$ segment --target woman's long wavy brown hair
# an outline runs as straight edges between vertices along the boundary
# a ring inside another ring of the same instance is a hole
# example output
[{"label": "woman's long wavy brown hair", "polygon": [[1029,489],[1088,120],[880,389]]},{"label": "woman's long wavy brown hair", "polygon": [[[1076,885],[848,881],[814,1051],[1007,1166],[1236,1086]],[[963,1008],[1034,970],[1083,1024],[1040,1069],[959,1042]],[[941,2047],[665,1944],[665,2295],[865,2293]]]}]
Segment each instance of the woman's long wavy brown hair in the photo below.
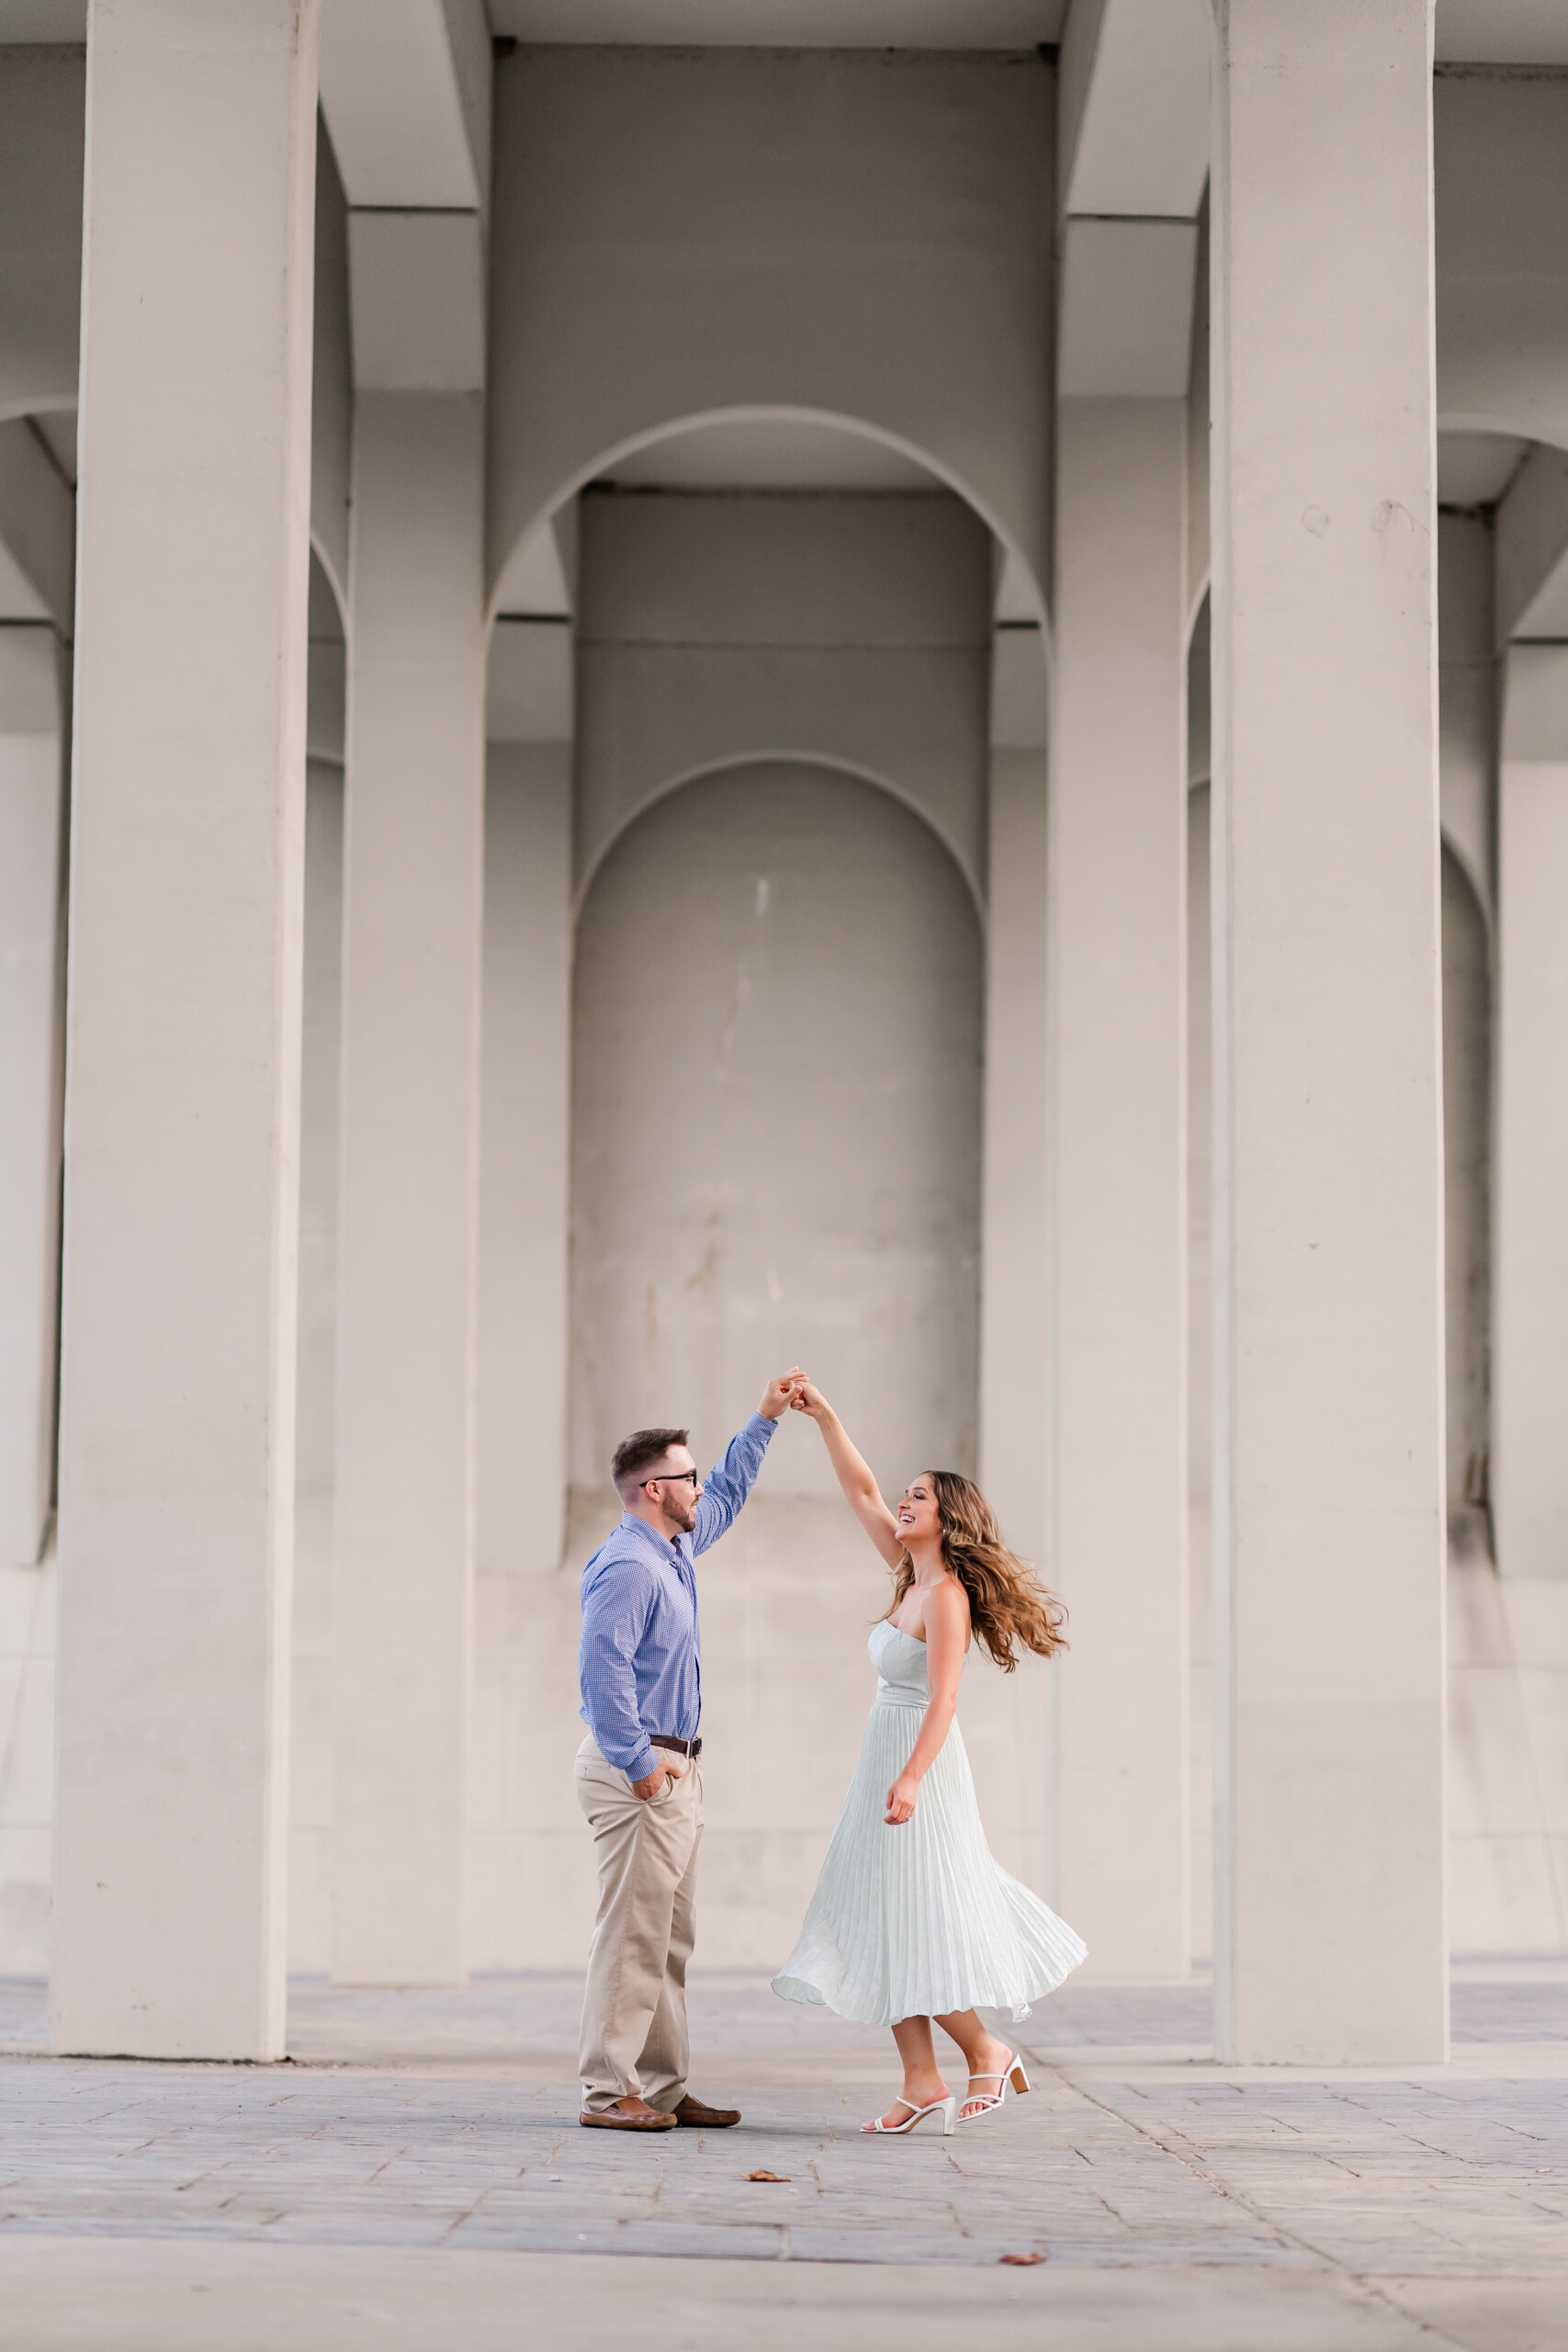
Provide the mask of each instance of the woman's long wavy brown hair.
[{"label": "woman's long wavy brown hair", "polygon": [[[945,1566],[963,1586],[968,1598],[973,1632],[995,1662],[1007,1673],[1015,1670],[1018,1645],[1046,1658],[1068,1645],[1062,1630],[1067,1617],[1065,1606],[1044,1588],[1031,1566],[1005,1545],[994,1512],[977,1485],[959,1473],[939,1471],[928,1474],[934,1487],[942,1530],[942,1548]],[[887,1615],[894,1614],[914,1582],[914,1565],[907,1550],[895,1570],[895,1587]]]}]

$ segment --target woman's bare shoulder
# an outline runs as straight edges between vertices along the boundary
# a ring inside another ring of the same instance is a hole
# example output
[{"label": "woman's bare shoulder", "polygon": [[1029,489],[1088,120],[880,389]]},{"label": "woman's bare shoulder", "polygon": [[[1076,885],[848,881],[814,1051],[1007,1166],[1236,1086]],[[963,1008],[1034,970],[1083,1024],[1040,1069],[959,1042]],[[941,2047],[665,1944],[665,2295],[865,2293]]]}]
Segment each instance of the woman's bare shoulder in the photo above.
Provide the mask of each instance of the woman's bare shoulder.
[{"label": "woman's bare shoulder", "polygon": [[922,1616],[928,1629],[938,1623],[944,1629],[959,1631],[967,1638],[970,1630],[971,1615],[968,1595],[961,1581],[951,1576],[925,1595]]}]

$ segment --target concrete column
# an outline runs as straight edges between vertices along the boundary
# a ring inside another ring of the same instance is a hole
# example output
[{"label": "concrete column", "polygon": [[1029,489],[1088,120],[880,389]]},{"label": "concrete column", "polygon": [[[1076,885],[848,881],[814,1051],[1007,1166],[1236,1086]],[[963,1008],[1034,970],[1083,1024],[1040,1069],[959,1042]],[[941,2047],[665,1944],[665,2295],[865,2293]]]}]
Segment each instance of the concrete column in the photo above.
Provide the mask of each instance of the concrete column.
[{"label": "concrete column", "polygon": [[361,1984],[461,1982],[466,1733],[474,1520],[474,1316],[483,804],[482,410],[479,393],[361,393],[356,403],[346,776],[341,1283],[336,1482],[334,1976]]},{"label": "concrete column", "polygon": [[1043,1563],[1046,1547],[1046,1379],[1042,1338],[1045,1314],[1045,1059],[1043,1043],[1046,997],[1046,759],[1043,750],[992,750],[990,763],[982,1225],[983,1228],[980,1392],[980,1479],[1010,1542],[1027,1558]]},{"label": "concrete column", "polygon": [[121,0],[94,7],[89,28],[59,1532],[62,1600],[51,2030],[57,2050],[272,2060],[283,2052],[288,1636],[292,1502],[316,11],[307,0]]},{"label": "concrete column", "polygon": [[1515,645],[1506,660],[1498,820],[1499,882],[1496,1147],[1491,1487],[1498,1566],[1505,1576],[1568,1578],[1568,645]]},{"label": "concrete column", "polygon": [[491,742],[487,752],[479,1344],[479,1565],[482,1572],[549,1573],[562,1559],[566,1492],[567,1251],[571,972],[571,743]]},{"label": "concrete column", "polygon": [[1214,782],[1215,1445],[1214,1476],[1217,2043],[1228,2061],[1304,2064],[1438,2063],[1445,2054],[1442,1254],[1430,0],[1220,0],[1213,180]]},{"label": "concrete column", "polygon": [[35,625],[0,628],[0,1071],[5,1116],[0,1122],[0,1568],[30,1566],[39,1561],[52,1508],[63,1010],[62,784],[68,660],[52,628]]},{"label": "concrete column", "polygon": [[1060,1701],[1060,1905],[1090,1947],[1089,1967],[1103,1978],[1184,1975],[1190,1963],[1185,1243],[1186,679],[1184,610],[1186,418],[1182,400],[1063,400],[1058,412],[1057,684],[1050,801],[1050,1030],[1052,1576],[1071,1613]]}]

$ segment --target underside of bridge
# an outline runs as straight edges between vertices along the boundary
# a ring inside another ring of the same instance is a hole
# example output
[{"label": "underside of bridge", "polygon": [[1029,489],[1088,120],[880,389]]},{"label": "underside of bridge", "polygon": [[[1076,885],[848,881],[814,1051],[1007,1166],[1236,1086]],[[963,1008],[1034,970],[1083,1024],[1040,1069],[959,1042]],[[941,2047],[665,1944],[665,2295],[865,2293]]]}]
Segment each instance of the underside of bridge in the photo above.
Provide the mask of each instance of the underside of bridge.
[{"label": "underside of bridge", "polygon": [[[996,1854],[1081,1929],[1102,1984],[1215,1976],[1218,2049],[1236,2063],[1440,2064],[1450,1955],[1568,1950],[1568,39],[1552,7],[1451,0],[4,0],[0,51],[0,1972],[49,1976],[58,2051],[200,2059],[279,2056],[288,1969],[386,1988],[579,1964],[592,1872],[573,1796],[578,1569],[615,1515],[608,1453],[637,1424],[688,1423],[705,1467],[780,1363],[810,1368],[887,1485],[931,1465],[975,1474],[1071,1612],[1064,1661],[967,1672],[963,1721]],[[705,1573],[705,1962],[757,1969],[788,1948],[855,1753],[880,1578],[805,1423],[783,1430],[747,1517]]]}]

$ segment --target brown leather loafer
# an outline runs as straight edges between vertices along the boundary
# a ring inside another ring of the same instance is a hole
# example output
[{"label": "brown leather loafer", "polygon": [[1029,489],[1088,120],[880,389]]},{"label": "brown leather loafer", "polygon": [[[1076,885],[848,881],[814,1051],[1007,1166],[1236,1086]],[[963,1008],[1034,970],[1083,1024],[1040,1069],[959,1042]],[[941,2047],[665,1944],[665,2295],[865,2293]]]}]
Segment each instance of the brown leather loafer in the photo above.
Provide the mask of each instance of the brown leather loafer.
[{"label": "brown leather loafer", "polygon": [[661,2132],[676,2127],[677,2116],[655,2109],[640,2098],[626,2098],[617,2101],[604,2110],[583,2110],[579,2117],[581,2126],[631,2132]]},{"label": "brown leather loafer", "polygon": [[687,2094],[678,2104],[672,2119],[679,2126],[688,2128],[725,2128],[738,2124],[741,2120],[741,2110],[711,2107]]}]

